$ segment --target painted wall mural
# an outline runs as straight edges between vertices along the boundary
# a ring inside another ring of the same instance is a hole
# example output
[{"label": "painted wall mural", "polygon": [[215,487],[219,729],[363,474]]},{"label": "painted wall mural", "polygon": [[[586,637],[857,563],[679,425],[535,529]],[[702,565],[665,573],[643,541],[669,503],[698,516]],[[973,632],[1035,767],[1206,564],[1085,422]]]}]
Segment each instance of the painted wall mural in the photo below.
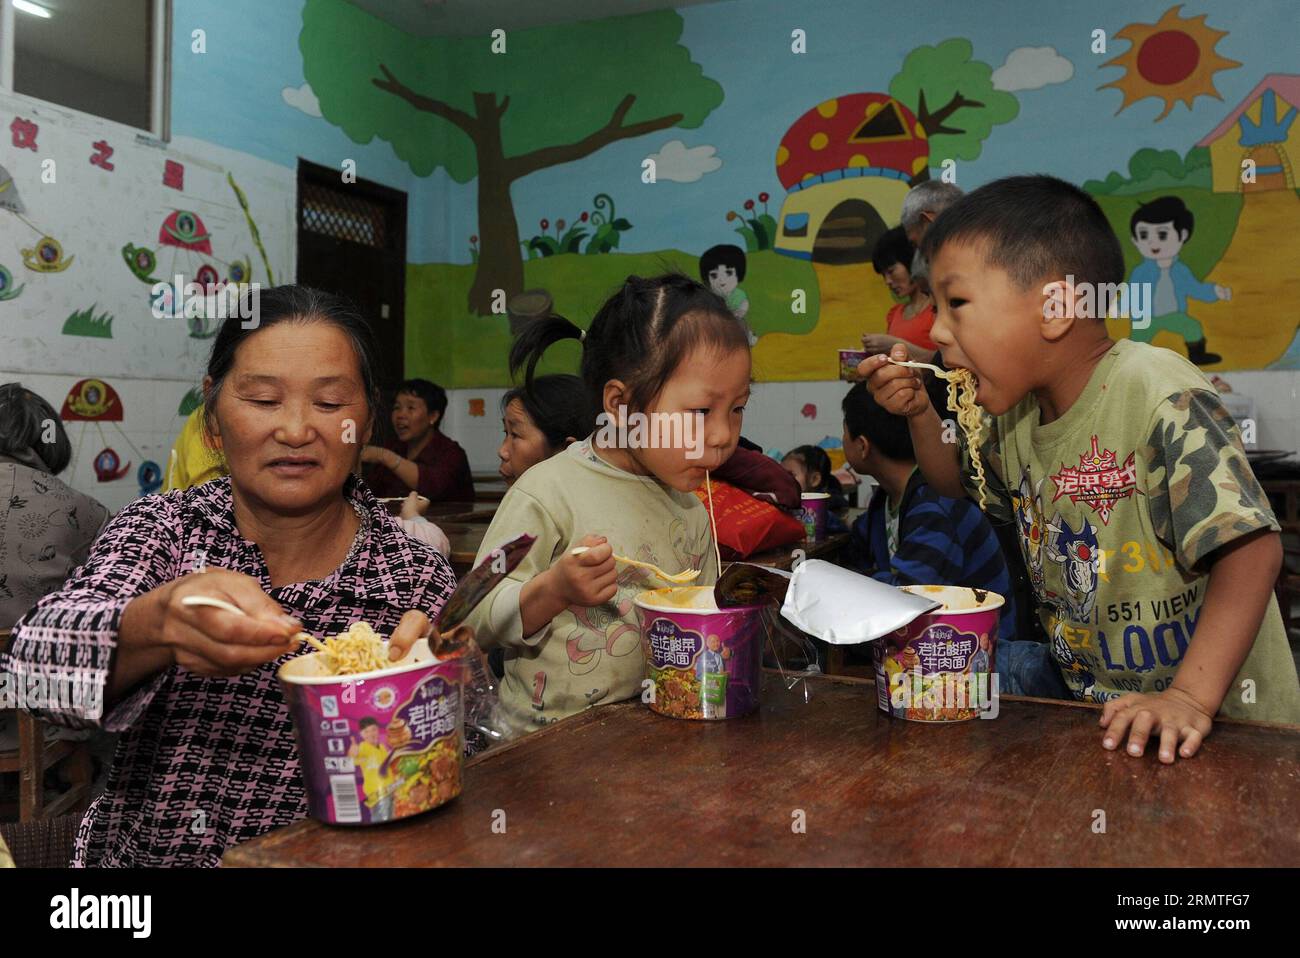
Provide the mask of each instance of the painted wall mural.
[{"label": "painted wall mural", "polygon": [[[408,266],[408,371],[457,387],[503,386],[512,324],[492,292],[546,291],[558,312],[583,324],[626,275],[673,268],[714,281],[752,332],[756,378],[771,381],[834,380],[838,349],[856,347],[862,333],[880,332],[894,300],[869,263],[873,244],[897,220],[906,190],[929,177],[948,177],[967,189],[1009,173],[1045,170],[1083,184],[1101,202],[1125,250],[1130,279],[1159,283],[1162,296],[1148,328],[1111,320],[1112,332],[1176,349],[1209,369],[1300,368],[1296,311],[1296,189],[1291,162],[1300,94],[1294,56],[1276,36],[1276,10],[1247,14],[1220,0],[1191,4],[1099,2],[1086,11],[1053,12],[1050,25],[1000,9],[997,27],[972,11],[945,7],[945,36],[933,37],[933,24],[868,23],[847,0],[826,0],[800,12],[801,51],[777,3],[757,0],[523,31],[496,38],[410,38],[341,0],[305,0],[301,41],[305,86],[322,118],[359,144],[380,137],[420,176],[446,172],[449,243],[444,255]],[[578,354],[561,344],[542,366],[548,371],[571,370]],[[743,252],[743,276],[733,262],[701,268],[727,246]]]}]

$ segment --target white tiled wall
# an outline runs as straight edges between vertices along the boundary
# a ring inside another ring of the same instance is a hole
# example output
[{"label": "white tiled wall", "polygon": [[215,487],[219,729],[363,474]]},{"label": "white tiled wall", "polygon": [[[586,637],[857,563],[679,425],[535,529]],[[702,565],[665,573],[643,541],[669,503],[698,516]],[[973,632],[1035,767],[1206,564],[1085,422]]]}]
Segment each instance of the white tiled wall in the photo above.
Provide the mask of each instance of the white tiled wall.
[{"label": "white tiled wall", "polygon": [[[766,452],[785,452],[800,444],[818,444],[829,435],[838,441],[842,433],[841,402],[850,385],[839,381],[756,383],[745,414],[743,432],[746,437],[762,446]],[[1252,397],[1256,403],[1257,439],[1254,448],[1300,450],[1300,371],[1251,371],[1219,374],[1238,393]],[[463,389],[450,391],[445,430],[466,449],[473,471],[495,471],[497,466],[496,450],[502,438],[499,408],[504,389]],[[469,416],[469,400],[484,399],[484,417]]]},{"label": "white tiled wall", "polygon": [[[840,403],[849,386],[845,382],[756,383],[744,417],[743,434],[769,452],[785,452],[797,445],[818,443],[829,435],[838,441],[842,432]],[[501,441],[500,402],[506,390],[499,389],[463,389],[450,391],[445,431],[465,448],[474,472],[496,471],[498,463],[496,451]],[[470,416],[470,401],[484,399],[484,417]]]},{"label": "white tiled wall", "polygon": [[1232,386],[1234,392],[1249,396],[1255,400],[1257,426],[1256,449],[1300,450],[1300,371],[1250,371],[1219,374]]}]

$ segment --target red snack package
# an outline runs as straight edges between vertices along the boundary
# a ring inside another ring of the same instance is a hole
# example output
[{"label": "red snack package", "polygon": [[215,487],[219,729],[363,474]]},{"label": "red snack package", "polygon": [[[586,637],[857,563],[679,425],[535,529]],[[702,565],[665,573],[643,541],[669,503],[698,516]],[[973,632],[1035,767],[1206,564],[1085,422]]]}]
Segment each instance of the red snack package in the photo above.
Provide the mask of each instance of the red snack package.
[{"label": "red snack package", "polygon": [[[745,492],[721,481],[714,480],[711,485],[718,541],[723,559],[743,559],[758,552],[803,540],[805,531],[800,520],[784,512],[775,506],[757,499]],[[694,491],[707,510],[710,496],[704,485]]]}]

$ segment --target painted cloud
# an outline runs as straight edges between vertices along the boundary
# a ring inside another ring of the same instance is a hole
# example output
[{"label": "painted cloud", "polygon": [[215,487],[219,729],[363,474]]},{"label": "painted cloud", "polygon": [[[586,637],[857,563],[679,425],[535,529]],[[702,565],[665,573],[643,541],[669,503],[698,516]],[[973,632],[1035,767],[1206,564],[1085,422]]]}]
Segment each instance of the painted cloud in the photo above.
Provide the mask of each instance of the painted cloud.
[{"label": "painted cloud", "polygon": [[697,181],[706,174],[716,171],[722,166],[722,161],[716,154],[716,148],[708,144],[688,149],[681,140],[673,140],[664,144],[658,152],[650,155],[655,164],[655,179],[686,183]]},{"label": "painted cloud", "polygon": [[305,83],[298,88],[288,87],[282,89],[281,94],[284,102],[293,108],[313,117],[321,117],[322,115],[317,97],[309,84]]},{"label": "painted cloud", "polygon": [[1048,85],[1065,82],[1073,76],[1074,68],[1072,62],[1058,53],[1053,47],[1022,47],[1011,51],[1003,65],[993,72],[992,79],[995,89],[1010,92],[1037,89]]}]

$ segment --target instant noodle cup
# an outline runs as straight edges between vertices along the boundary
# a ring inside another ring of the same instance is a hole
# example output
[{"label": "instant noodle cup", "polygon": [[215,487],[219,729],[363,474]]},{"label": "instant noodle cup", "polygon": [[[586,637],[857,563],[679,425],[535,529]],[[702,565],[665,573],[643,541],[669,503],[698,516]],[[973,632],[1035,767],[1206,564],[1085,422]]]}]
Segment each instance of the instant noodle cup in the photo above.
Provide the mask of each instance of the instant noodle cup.
[{"label": "instant noodle cup", "polygon": [[838,351],[839,357],[839,379],[846,381],[853,382],[860,379],[857,370],[861,362],[868,358],[870,354],[863,350],[856,350],[842,349]]},{"label": "instant noodle cup", "polygon": [[296,656],[276,672],[291,712],[310,815],[323,822],[344,825],[374,824],[404,818],[438,807],[461,793],[463,757],[464,659],[435,659],[424,639],[417,641],[406,657],[386,669],[349,675],[330,674],[319,652]]},{"label": "instant noodle cup", "polygon": [[754,711],[759,707],[764,629],[762,604],[718,609],[711,587],[680,587],[645,591],[635,598],[648,677],[654,685],[649,707],[658,713],[676,718],[711,719],[738,718]]},{"label": "instant noodle cup", "polygon": [[1000,612],[1005,597],[989,591],[962,587],[921,585],[900,587],[902,591],[944,603],[940,607],[917,617],[908,624],[872,643],[879,709],[896,717],[923,722],[965,721],[976,717],[990,704],[994,692],[993,677]]},{"label": "instant noodle cup", "polygon": [[830,495],[828,493],[806,492],[801,494],[801,504],[800,517],[805,527],[805,538],[812,541],[819,541],[825,538]]}]

